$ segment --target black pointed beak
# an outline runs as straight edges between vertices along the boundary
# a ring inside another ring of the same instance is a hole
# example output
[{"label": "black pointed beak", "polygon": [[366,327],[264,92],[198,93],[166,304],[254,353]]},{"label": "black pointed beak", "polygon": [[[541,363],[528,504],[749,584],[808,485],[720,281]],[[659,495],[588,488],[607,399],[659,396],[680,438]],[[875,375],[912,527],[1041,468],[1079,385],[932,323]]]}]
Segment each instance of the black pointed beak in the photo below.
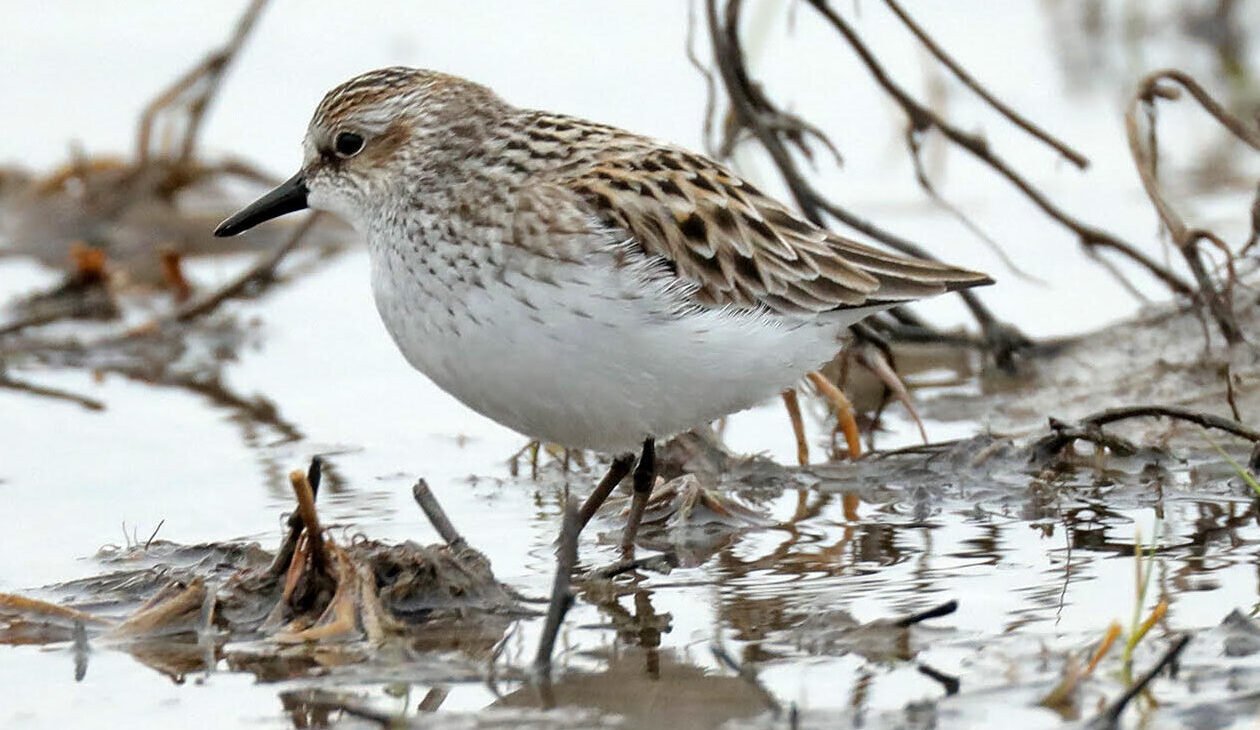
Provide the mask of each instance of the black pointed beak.
[{"label": "black pointed beak", "polygon": [[264,222],[289,213],[303,210],[308,207],[307,198],[308,193],[303,174],[300,172],[219,224],[213,235],[217,237],[231,237],[248,230]]}]

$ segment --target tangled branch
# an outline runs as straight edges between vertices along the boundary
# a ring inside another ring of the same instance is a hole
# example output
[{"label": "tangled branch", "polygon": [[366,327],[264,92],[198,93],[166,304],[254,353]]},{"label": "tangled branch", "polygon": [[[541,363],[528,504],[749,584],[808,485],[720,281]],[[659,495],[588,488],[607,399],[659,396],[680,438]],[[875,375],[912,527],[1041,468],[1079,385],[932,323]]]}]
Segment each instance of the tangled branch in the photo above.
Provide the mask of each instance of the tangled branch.
[{"label": "tangled branch", "polygon": [[[1177,88],[1166,86],[1162,82],[1171,82],[1188,91],[1203,109],[1236,137],[1260,152],[1260,129],[1247,125],[1220,105],[1189,75],[1177,70],[1165,69],[1150,73],[1142,80],[1125,113],[1126,130],[1129,146],[1145,192],[1199,286],[1198,296],[1211,313],[1227,342],[1232,345],[1243,340],[1243,335],[1235,319],[1229,295],[1229,287],[1233,280],[1233,255],[1225,242],[1213,232],[1188,226],[1168,200],[1159,183],[1157,171],[1157,153],[1154,137],[1154,106],[1157,99],[1177,100],[1181,95]],[[1225,290],[1218,290],[1207,271],[1199,246],[1202,241],[1210,242],[1224,253],[1230,274]],[[1144,141],[1138,114],[1144,107],[1151,121]],[[1257,206],[1253,204],[1253,241]]]}]

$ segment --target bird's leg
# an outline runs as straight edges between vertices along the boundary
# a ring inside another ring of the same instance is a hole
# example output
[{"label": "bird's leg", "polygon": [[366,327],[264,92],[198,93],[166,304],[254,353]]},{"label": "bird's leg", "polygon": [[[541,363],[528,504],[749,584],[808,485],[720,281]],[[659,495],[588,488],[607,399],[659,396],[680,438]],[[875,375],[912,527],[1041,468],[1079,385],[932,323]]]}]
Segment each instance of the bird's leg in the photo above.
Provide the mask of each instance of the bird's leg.
[{"label": "bird's leg", "polygon": [[608,471],[582,505],[578,517],[577,529],[580,532],[590,520],[612,492],[630,471],[635,462],[635,454],[627,453],[614,458]]},{"label": "bird's leg", "polygon": [[622,552],[628,555],[633,553],[634,540],[654,484],[656,473],[654,439],[650,437],[644,440],[642,452],[633,475],[633,497],[622,541]]},{"label": "bird's leg", "polygon": [[796,441],[797,451],[797,458],[799,466],[807,466],[809,462],[809,448],[805,433],[802,415],[796,391],[790,387],[781,393],[791,424]]},{"label": "bird's leg", "polygon": [[859,432],[852,405],[844,393],[823,375],[816,371],[806,375],[822,395],[830,400],[837,413],[837,427],[844,435],[849,452],[849,457],[854,460],[859,459],[862,453]]}]

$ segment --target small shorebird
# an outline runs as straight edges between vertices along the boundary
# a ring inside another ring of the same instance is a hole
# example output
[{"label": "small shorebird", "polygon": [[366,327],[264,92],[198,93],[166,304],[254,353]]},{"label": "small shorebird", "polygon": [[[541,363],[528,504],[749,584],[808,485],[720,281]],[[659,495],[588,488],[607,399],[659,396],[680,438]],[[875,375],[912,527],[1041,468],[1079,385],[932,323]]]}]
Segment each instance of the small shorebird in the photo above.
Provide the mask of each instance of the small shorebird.
[{"label": "small shorebird", "polygon": [[985,274],[880,251],[820,229],[707,157],[606,125],[511,106],[485,87],[439,72],[397,67],[362,74],[327,93],[306,130],[302,171],[219,225],[216,236],[233,236],[269,219],[308,207],[330,211],[346,220],[368,240],[374,300],[387,329],[408,362],[472,409],[512,429],[547,442],[611,453],[616,458],[582,510],[582,525],[634,466],[634,495],[623,544],[630,546],[655,479],[654,441],[739,411],[779,393],[835,355],[844,328],[890,305],[992,282]]}]

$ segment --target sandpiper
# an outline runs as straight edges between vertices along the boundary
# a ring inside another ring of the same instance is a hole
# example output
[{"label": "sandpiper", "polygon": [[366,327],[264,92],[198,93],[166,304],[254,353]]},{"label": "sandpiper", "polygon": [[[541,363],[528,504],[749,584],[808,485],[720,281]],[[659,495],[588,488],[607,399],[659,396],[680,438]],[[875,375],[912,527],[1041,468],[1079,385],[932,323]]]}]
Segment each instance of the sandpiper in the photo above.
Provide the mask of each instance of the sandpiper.
[{"label": "sandpiper", "polygon": [[314,113],[303,143],[304,159],[300,172],[218,226],[216,236],[232,236],[272,218],[309,207],[333,212],[348,221],[368,242],[374,300],[387,329],[409,363],[472,409],[510,428],[543,441],[614,454],[611,468],[582,509],[583,524],[634,465],[634,496],[623,543],[630,545],[654,481],[654,442],[755,404],[784,390],[834,355],[844,328],[885,307],[992,281],[985,274],[884,252],[821,230],[707,157],[620,129],[555,113],[515,108],[484,86],[431,70],[393,67],[362,74],[328,92]]}]

